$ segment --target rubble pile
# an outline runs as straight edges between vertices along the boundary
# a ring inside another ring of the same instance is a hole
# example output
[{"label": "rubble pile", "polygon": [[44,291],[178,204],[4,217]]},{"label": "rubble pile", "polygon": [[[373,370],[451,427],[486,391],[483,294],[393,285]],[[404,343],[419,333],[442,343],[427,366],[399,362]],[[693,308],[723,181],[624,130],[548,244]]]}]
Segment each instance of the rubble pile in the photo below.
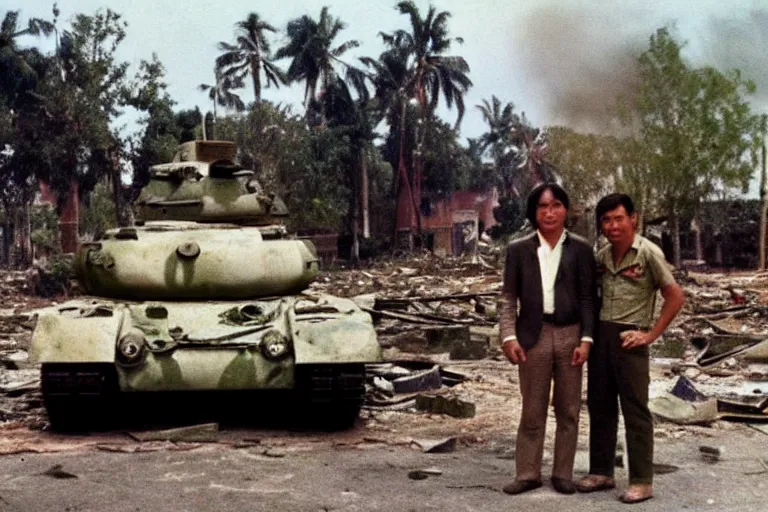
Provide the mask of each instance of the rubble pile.
[{"label": "rubble pile", "polygon": [[665,335],[666,346],[672,343],[684,348],[679,359],[670,364],[669,373],[678,379],[673,382],[656,383],[656,395],[651,404],[653,412],[659,417],[680,424],[710,424],[719,419],[749,422],[768,422],[768,273],[742,273],[733,274],[690,274],[678,277],[686,292],[687,302],[684,311]]},{"label": "rubble pile", "polygon": [[[501,289],[501,267],[478,257],[442,258],[426,253],[411,258],[381,261],[363,268],[326,270],[309,290],[351,298],[372,315],[387,363],[368,367],[367,396],[363,417],[367,434],[439,438],[460,433],[468,439],[508,435],[520,407],[516,371],[504,358],[499,348],[497,303]],[[687,305],[663,339],[652,346],[654,358],[651,396],[656,417],[691,430],[726,419],[752,423],[768,420],[768,333],[768,273],[709,274],[688,272],[677,276],[686,291]],[[34,319],[28,312],[51,302],[29,296],[23,272],[0,274],[0,428],[44,429],[46,418],[40,397],[37,368],[26,362],[26,352]]]}]

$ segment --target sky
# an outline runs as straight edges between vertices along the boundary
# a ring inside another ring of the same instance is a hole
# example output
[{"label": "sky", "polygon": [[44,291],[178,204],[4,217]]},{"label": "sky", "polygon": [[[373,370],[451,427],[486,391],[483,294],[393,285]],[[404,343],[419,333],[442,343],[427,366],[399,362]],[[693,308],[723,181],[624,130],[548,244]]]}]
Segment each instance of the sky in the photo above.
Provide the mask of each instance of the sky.
[{"label": "sky", "polygon": [[[461,128],[461,138],[477,137],[487,129],[477,106],[494,95],[505,103],[510,102],[535,126],[562,124],[584,131],[606,131],[605,111],[613,97],[633,78],[628,72],[632,58],[647,48],[649,38],[659,27],[668,26],[679,41],[684,42],[684,55],[693,66],[712,65],[724,71],[736,66],[759,86],[751,102],[757,112],[768,111],[768,0],[569,0],[433,0],[435,7],[453,14],[448,25],[451,35],[463,37],[465,43],[452,45],[450,53],[463,56],[470,66],[473,86],[465,96],[466,112]],[[358,56],[378,56],[383,48],[378,33],[410,28],[407,17],[395,11],[395,0],[289,0],[277,1],[143,0],[59,0],[60,28],[66,28],[75,13],[93,14],[98,8],[109,8],[122,14],[128,23],[127,36],[118,50],[118,59],[131,62],[130,75],[137,70],[139,62],[155,53],[165,66],[169,92],[179,108],[211,109],[208,98],[196,88],[200,83],[212,83],[217,41],[234,41],[234,24],[253,11],[280,30],[291,20],[306,14],[317,18],[323,5],[348,25],[339,35],[338,43],[356,38],[362,45],[344,55],[346,62],[356,63]],[[51,18],[51,0],[10,1],[13,9],[20,9],[22,23],[29,17]],[[263,98],[276,102],[294,103],[299,113],[304,89],[300,86],[263,89]],[[452,124],[457,114],[442,107],[438,113]],[[251,87],[240,92],[246,102],[254,99]],[[418,7],[426,14],[430,2],[415,0]],[[285,42],[280,34],[273,41],[273,50]],[[28,38],[25,44],[53,44]],[[133,123],[127,115],[128,130]]]}]

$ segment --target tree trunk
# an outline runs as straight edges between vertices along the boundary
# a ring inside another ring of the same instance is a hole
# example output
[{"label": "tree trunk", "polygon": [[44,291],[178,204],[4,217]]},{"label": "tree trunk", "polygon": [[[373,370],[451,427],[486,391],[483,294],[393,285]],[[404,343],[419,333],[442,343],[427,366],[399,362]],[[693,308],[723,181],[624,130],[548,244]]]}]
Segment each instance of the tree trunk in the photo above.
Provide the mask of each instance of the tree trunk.
[{"label": "tree trunk", "polygon": [[214,99],[213,102],[213,114],[210,133],[208,134],[209,138],[209,140],[216,140],[216,130],[217,114],[217,110],[216,99]]},{"label": "tree trunk", "polygon": [[698,207],[692,221],[691,229],[694,233],[695,241],[695,258],[698,262],[704,259],[702,240],[701,234],[701,230],[700,215]]},{"label": "tree trunk", "polygon": [[[355,264],[359,263],[359,220],[360,188],[359,183],[362,170],[357,169],[351,173],[351,183],[352,187],[350,204],[349,221],[352,234],[352,243],[350,259]],[[362,148],[355,148],[357,166],[362,167],[365,156]]]},{"label": "tree trunk", "polygon": [[704,260],[704,257],[702,241],[701,232],[700,230],[695,230],[695,251],[696,253],[695,258],[698,263]]},{"label": "tree trunk", "polygon": [[116,221],[118,227],[124,227],[128,226],[128,216],[126,210],[126,205],[124,199],[122,190],[121,175],[119,166],[120,165],[113,161],[113,166],[110,179],[111,178],[113,190],[113,200],[115,205]]},{"label": "tree trunk", "polygon": [[13,224],[10,218],[9,210],[6,207],[6,220],[4,224],[3,230],[3,264],[5,268],[10,268],[11,256],[11,248],[13,244],[14,234]]},{"label": "tree trunk", "polygon": [[[761,183],[760,187],[761,209],[760,221],[759,244],[759,262],[760,270],[765,270],[767,265],[766,258],[766,245],[768,234],[768,172],[766,168],[767,164],[766,147],[765,139],[766,135],[765,126],[762,133],[763,140],[762,143],[761,166]],[[766,122],[764,116],[763,123]]]},{"label": "tree trunk", "polygon": [[673,211],[669,217],[671,223],[672,233],[673,255],[673,264],[675,268],[681,268],[681,249],[680,230],[679,221],[677,213]]},{"label": "tree trunk", "polygon": [[15,267],[23,269],[28,268],[32,262],[31,232],[30,203],[24,199],[22,205],[16,209],[16,224],[18,228],[16,231],[17,239],[16,244],[18,251],[15,257]]},{"label": "tree trunk", "polygon": [[361,152],[362,157],[360,161],[360,201],[362,213],[362,235],[364,239],[370,239],[370,233],[369,202],[369,180],[367,162],[365,151]]},{"label": "tree trunk", "polygon": [[254,101],[257,106],[261,103],[261,88],[260,77],[261,59],[258,57],[254,57],[251,61],[251,71],[253,83],[254,91]]}]

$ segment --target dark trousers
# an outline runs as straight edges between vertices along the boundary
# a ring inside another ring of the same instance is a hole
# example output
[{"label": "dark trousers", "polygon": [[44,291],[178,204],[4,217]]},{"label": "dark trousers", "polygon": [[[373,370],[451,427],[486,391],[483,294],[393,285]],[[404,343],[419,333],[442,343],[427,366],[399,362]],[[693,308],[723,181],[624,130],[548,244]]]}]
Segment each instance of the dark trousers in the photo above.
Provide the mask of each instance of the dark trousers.
[{"label": "dark trousers", "polygon": [[519,365],[520,386],[522,397],[522,409],[516,444],[516,480],[540,480],[545,431],[550,401],[550,389],[554,380],[553,396],[556,427],[552,476],[570,480],[572,476],[578,436],[578,424],[581,401],[582,368],[571,366],[574,349],[580,344],[580,325],[560,326],[544,323],[537,344],[526,351],[527,361]]},{"label": "dark trousers", "polygon": [[629,484],[653,483],[653,419],[648,407],[649,367],[648,346],[628,350],[622,349],[620,335],[622,331],[637,328],[631,325],[600,321],[599,334],[590,354],[588,365],[588,407],[590,418],[590,473],[613,477],[616,448],[618,421],[618,403],[620,403],[626,429],[626,443],[629,466]]}]

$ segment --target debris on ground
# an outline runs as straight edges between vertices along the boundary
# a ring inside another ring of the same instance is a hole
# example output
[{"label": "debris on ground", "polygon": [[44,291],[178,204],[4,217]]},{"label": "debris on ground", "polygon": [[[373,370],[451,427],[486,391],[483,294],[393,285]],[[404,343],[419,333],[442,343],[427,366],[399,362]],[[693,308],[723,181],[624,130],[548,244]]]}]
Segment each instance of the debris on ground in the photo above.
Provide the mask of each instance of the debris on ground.
[{"label": "debris on ground", "polygon": [[[361,415],[361,432],[355,437],[336,439],[340,445],[366,444],[365,438],[394,445],[411,444],[411,438],[442,439],[455,435],[481,443],[490,439],[507,439],[520,411],[518,370],[507,362],[499,348],[498,301],[502,284],[502,261],[483,253],[481,258],[439,258],[426,252],[409,258],[375,262],[363,268],[339,268],[321,273],[311,290],[351,298],[372,314],[386,363],[368,366],[366,403]],[[653,344],[651,399],[658,420],[656,435],[676,438],[691,432],[706,437],[719,430],[747,427],[768,435],[768,272],[707,273],[690,271],[676,275],[687,295],[686,307],[661,340]],[[131,452],[160,449],[192,449],[200,445],[194,442],[148,441],[126,443],[118,438],[52,438],[49,445],[34,444],[47,435],[47,419],[39,386],[39,366],[28,362],[26,355],[35,321],[34,310],[57,302],[32,296],[25,272],[0,272],[0,429],[20,434],[23,442],[0,444],[0,452],[70,449],[73,442],[108,450]],[[579,435],[586,435],[588,421],[581,421]]]},{"label": "debris on ground", "polygon": [[704,445],[699,446],[699,451],[703,460],[710,463],[718,462],[721,457],[723,452],[723,448],[719,447],[715,447]]},{"label": "debris on ground", "polygon": [[72,473],[63,470],[63,466],[60,464],[56,464],[44,472],[39,474],[43,475],[48,476],[59,479],[75,479],[79,477]]},{"label": "debris on ground", "polygon": [[457,437],[450,437],[445,439],[433,440],[422,439],[420,440],[413,440],[413,443],[417,445],[425,453],[447,453],[455,451],[457,443]]},{"label": "debris on ground", "polygon": [[217,442],[218,438],[219,426],[217,423],[207,423],[205,424],[188,426],[162,430],[134,432],[128,432],[129,436],[138,441],[160,441],[183,442]]}]

